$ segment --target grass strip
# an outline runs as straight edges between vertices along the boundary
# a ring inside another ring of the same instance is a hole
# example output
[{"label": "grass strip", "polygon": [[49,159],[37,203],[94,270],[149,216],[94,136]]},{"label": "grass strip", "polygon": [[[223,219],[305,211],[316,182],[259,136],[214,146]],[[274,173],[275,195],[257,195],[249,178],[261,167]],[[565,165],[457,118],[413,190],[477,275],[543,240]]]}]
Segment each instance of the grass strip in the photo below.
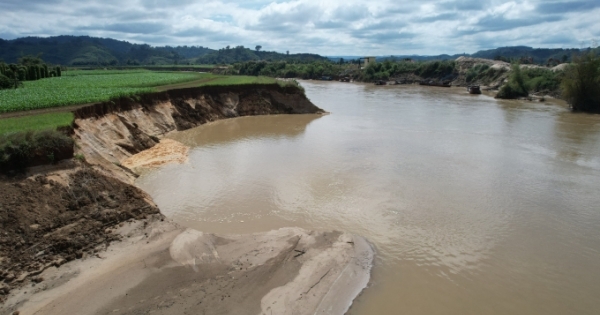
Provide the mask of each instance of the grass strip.
[{"label": "grass strip", "polygon": [[43,130],[55,130],[59,127],[63,127],[70,126],[74,118],[72,112],[60,112],[58,113],[50,113],[38,115],[26,116],[10,118],[0,119],[0,135],[5,135],[20,132],[26,130],[34,130],[38,131]]}]

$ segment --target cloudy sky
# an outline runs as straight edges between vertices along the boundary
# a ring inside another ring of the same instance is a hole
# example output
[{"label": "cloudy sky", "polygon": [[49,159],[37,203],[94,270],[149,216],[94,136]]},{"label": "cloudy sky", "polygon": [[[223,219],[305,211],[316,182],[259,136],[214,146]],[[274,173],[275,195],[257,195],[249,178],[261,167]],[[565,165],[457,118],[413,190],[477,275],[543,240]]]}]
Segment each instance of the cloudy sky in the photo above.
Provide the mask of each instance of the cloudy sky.
[{"label": "cloudy sky", "polygon": [[472,53],[482,49],[519,45],[565,48],[590,46],[594,40],[600,40],[600,0],[575,1],[559,0],[543,1],[465,0],[371,1],[337,0],[266,1],[260,0],[239,1],[165,0],[91,0],[79,1],[57,0],[0,0],[0,38],[9,39],[26,36],[83,35],[106,37],[154,45],[198,45],[218,49],[227,45],[253,47],[261,44],[264,50],[318,53],[324,55],[380,55],[462,53]]}]

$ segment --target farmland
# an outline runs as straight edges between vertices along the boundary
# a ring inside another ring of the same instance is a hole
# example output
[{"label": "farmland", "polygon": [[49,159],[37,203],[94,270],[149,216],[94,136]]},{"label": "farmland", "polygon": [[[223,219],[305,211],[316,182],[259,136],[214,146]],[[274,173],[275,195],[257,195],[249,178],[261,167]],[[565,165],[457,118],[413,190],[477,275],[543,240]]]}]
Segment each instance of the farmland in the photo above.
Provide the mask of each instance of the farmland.
[{"label": "farmland", "polygon": [[[274,78],[255,76],[239,76],[217,75],[206,73],[184,72],[155,72],[141,69],[133,70],[73,70],[63,71],[62,77],[23,82],[23,87],[18,89],[0,90],[0,135],[29,130],[37,130],[54,129],[58,127],[70,125],[73,116],[70,112],[74,105],[78,105],[103,101],[122,96],[129,96],[141,93],[211,85],[270,84],[277,82]],[[29,113],[24,111],[39,110]]]},{"label": "farmland", "polygon": [[90,71],[80,70],[78,71],[66,71],[62,77],[49,78],[40,80],[23,82],[23,87],[16,89],[0,90],[0,113],[28,110],[105,101],[115,97],[132,95],[140,93],[155,91],[154,87],[198,80],[211,75],[191,72],[155,72],[143,70],[126,71],[108,70],[94,70]]}]

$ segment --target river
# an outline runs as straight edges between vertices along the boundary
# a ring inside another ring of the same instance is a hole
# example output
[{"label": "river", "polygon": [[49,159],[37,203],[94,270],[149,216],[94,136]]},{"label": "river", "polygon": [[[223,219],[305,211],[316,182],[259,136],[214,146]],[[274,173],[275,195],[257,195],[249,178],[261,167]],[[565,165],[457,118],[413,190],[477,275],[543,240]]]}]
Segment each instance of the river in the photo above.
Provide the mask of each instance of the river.
[{"label": "river", "polygon": [[572,114],[559,102],[500,101],[485,95],[469,95],[463,89],[411,86],[380,86],[332,82],[302,81],[312,103],[332,113],[322,117],[309,115],[246,117],[215,122],[169,136],[192,147],[188,164],[169,165],[141,176],[136,183],[151,195],[165,215],[184,225],[208,232],[223,233],[247,233],[291,226],[322,230],[343,230],[364,236],[376,247],[377,255],[370,286],[355,302],[348,314],[598,314],[600,308],[600,115]]}]

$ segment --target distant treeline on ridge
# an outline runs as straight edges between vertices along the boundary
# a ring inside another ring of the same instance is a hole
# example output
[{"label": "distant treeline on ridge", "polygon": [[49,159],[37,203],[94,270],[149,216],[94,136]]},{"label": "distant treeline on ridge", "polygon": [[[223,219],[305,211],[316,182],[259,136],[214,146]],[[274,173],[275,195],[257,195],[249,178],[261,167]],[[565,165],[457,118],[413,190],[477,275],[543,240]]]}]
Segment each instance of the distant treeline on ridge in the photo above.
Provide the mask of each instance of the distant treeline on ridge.
[{"label": "distant treeline on ridge", "polygon": [[295,54],[261,51],[261,46],[251,49],[240,46],[233,48],[227,47],[219,50],[215,50],[200,46],[171,46],[153,47],[147,44],[135,44],[108,38],[100,38],[85,36],[56,36],[47,38],[35,37],[28,37],[11,40],[0,39],[0,60],[9,63],[16,63],[19,58],[29,55],[39,56],[49,63],[70,66],[125,66],[148,65],[177,65],[200,64],[224,64],[254,60],[277,61],[281,60],[307,62],[327,59],[315,54]]}]

